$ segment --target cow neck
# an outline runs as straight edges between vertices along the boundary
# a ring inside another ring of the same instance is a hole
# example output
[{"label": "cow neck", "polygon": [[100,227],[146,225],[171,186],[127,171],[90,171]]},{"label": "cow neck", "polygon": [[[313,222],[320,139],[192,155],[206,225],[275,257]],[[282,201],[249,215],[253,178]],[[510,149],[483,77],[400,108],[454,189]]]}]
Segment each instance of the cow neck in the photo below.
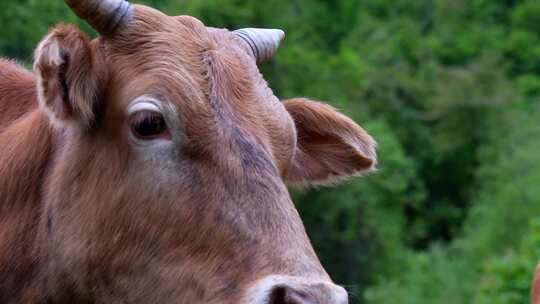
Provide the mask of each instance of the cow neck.
[{"label": "cow neck", "polygon": [[[45,232],[41,214],[43,209],[42,189],[52,151],[51,145],[52,131],[47,118],[40,110],[33,110],[20,118],[0,133],[0,145],[1,149],[0,158],[0,237],[3,244],[12,244],[4,248],[0,261],[0,267],[5,273],[9,273],[12,280],[4,281],[0,286],[0,295],[8,295],[21,299],[31,296],[32,290],[39,289],[42,282],[39,278],[42,273],[40,265],[45,261],[46,255],[40,244]],[[2,296],[0,296],[0,302],[4,303]],[[19,282],[28,282],[23,285]]]},{"label": "cow neck", "polygon": [[0,146],[2,149],[0,156],[0,200],[1,213],[17,210],[29,206],[34,207],[38,207],[41,200],[41,190],[39,185],[43,185],[44,174],[46,170],[51,155],[51,147],[52,129],[49,124],[47,117],[39,110],[34,110],[18,120],[0,134]]}]

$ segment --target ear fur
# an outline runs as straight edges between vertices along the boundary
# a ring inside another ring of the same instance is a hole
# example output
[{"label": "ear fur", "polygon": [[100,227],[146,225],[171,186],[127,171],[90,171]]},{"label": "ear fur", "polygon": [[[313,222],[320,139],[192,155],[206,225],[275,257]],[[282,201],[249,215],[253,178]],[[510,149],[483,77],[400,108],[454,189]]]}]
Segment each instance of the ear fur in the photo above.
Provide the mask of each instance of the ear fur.
[{"label": "ear fur", "polygon": [[47,112],[54,125],[63,125],[67,123],[73,123],[87,128],[94,122],[104,80],[98,68],[99,64],[95,63],[95,55],[88,37],[81,31],[73,26],[61,24],[54,28],[41,42],[35,52],[34,71],[36,78],[38,100],[40,107]]},{"label": "ear fur", "polygon": [[377,163],[376,150],[376,144],[372,137],[368,134],[350,118],[340,113],[332,107],[323,103],[300,98],[283,101],[285,107],[294,120],[297,131],[297,146],[291,167],[285,179],[293,185],[318,184],[328,184],[352,176],[356,176],[374,170]]}]

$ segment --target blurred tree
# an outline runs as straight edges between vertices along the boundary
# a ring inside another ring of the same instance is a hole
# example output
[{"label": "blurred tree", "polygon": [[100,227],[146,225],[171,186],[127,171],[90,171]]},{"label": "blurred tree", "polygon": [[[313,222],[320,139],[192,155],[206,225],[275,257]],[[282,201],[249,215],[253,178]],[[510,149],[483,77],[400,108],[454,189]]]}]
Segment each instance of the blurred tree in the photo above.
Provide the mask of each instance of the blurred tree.
[{"label": "blurred tree", "polygon": [[534,270],[531,266],[538,262],[538,258],[540,255],[540,218],[531,219],[531,225],[518,249],[510,249],[502,255],[493,258],[486,262],[482,272],[482,276],[474,298],[474,304],[525,304],[530,303],[529,295],[530,291],[530,286]]}]

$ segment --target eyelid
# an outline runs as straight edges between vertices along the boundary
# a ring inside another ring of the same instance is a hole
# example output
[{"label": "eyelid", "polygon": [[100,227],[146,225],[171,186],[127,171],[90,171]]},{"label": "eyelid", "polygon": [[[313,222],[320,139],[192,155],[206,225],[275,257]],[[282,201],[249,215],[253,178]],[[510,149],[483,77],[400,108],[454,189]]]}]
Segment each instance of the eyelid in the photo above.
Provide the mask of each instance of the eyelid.
[{"label": "eyelid", "polygon": [[160,102],[155,99],[151,97],[146,96],[142,96],[133,101],[132,105],[129,106],[128,111],[128,115],[130,115],[139,111],[146,111],[161,112],[160,105],[159,107]]}]

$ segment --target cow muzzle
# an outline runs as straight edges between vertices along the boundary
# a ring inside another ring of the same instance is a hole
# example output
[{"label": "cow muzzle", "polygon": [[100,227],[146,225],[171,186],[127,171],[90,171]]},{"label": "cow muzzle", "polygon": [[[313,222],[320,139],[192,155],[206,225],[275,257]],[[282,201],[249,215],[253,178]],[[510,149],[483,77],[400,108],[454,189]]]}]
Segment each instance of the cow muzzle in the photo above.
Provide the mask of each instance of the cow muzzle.
[{"label": "cow muzzle", "polygon": [[255,304],[348,304],[348,295],[344,288],[325,280],[313,280],[295,277],[275,275],[265,278],[256,283],[249,291],[245,299],[244,303]]}]

